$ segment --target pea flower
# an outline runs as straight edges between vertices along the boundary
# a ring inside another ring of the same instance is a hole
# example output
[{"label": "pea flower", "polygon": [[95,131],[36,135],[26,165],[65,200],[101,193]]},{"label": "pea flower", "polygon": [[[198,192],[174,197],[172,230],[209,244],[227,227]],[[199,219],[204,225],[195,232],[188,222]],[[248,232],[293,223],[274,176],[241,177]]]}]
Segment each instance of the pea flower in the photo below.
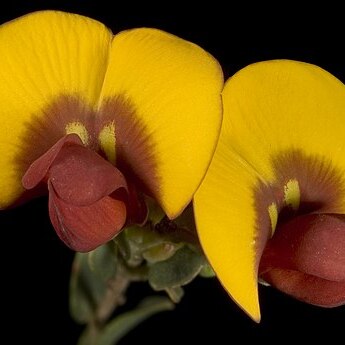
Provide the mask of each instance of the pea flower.
[{"label": "pea flower", "polygon": [[274,60],[251,65],[240,71],[227,81],[223,90],[224,116],[219,142],[209,170],[195,197],[195,214],[200,239],[205,252],[221,282],[232,298],[256,321],[260,320],[257,285],[259,279],[302,301],[315,305],[327,307],[337,306],[345,303],[345,116],[345,87],[338,79],[316,66],[296,61]]},{"label": "pea flower", "polygon": [[127,223],[144,223],[147,213],[144,195],[153,197],[171,219],[179,215],[190,201],[204,175],[216,145],[221,119],[221,103],[222,73],[217,61],[198,46],[157,29],[143,28],[128,30],[114,35],[103,24],[83,16],[56,11],[42,11],[29,14],[0,26],[0,208],[12,207],[49,191],[49,212],[52,223],[59,237],[71,248],[78,251],[89,251],[113,238]]}]

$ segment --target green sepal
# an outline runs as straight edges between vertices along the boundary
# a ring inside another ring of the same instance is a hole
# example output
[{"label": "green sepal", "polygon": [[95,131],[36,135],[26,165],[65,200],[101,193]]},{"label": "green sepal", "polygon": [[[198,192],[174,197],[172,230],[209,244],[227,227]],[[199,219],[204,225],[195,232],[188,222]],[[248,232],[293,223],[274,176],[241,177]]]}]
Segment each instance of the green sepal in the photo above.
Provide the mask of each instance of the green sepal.
[{"label": "green sepal", "polygon": [[185,245],[176,252],[172,257],[167,260],[155,263],[149,266],[149,272],[148,277],[151,287],[155,290],[159,291],[182,286],[187,284],[193,280],[200,272],[205,263],[205,257],[198,251],[193,249],[189,246]]},{"label": "green sepal", "polygon": [[76,253],[72,268],[72,272],[70,284],[70,312],[74,320],[79,323],[87,323],[93,319],[96,312],[97,312],[97,308],[106,292],[107,288],[103,280],[98,277],[90,268],[88,260],[88,253]]},{"label": "green sepal", "polygon": [[150,263],[166,260],[175,254],[175,253],[183,244],[172,242],[168,236],[160,234],[152,230],[150,226],[141,227],[139,226],[132,226],[123,230],[122,232],[115,240],[123,259],[129,267],[137,267],[143,264],[145,260]]},{"label": "green sepal", "polygon": [[113,242],[109,242],[108,244],[103,245],[88,253],[88,263],[91,270],[93,272],[98,276],[105,281],[115,277],[117,269],[118,262],[117,261],[117,248]]}]

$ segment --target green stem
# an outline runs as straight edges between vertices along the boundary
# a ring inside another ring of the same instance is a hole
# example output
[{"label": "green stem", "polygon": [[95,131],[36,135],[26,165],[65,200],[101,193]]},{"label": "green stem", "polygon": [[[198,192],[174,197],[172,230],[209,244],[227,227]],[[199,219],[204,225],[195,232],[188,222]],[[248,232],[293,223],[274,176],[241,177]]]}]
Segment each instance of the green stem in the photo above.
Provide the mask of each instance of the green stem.
[{"label": "green stem", "polygon": [[122,265],[119,265],[116,276],[108,281],[107,286],[107,290],[103,299],[99,305],[96,314],[96,319],[98,324],[102,325],[106,322],[113,312],[115,308],[125,303],[125,292],[130,284],[130,280],[126,274],[126,272]]}]

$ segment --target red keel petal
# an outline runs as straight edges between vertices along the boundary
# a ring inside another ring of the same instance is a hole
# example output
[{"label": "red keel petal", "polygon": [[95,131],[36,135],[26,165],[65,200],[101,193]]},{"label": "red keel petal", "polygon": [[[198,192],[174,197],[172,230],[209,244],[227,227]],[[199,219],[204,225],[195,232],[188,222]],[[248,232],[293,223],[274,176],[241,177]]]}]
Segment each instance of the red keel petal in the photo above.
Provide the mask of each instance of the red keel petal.
[{"label": "red keel petal", "polygon": [[299,299],[312,304],[331,307],[345,303],[345,216],[330,214],[310,214],[297,217],[286,223],[279,226],[276,232],[265,248],[260,264],[259,273],[260,277],[279,289]]},{"label": "red keel petal", "polygon": [[276,232],[265,248],[260,264],[262,271],[264,266],[275,268],[286,268],[317,276],[321,278],[336,281],[345,281],[345,215],[323,214],[309,214],[303,216],[297,217],[286,223],[279,226]]},{"label": "red keel petal", "polygon": [[79,145],[68,145],[62,149],[60,153],[56,158],[49,171],[49,179],[54,187],[55,191],[59,197],[66,202],[78,206],[85,206],[93,203],[121,188],[127,189],[127,184],[125,178],[119,170],[95,152],[89,149]]},{"label": "red keel petal", "polygon": [[120,171],[107,161],[95,152],[83,146],[79,136],[75,134],[70,134],[59,140],[52,148],[39,158],[29,167],[22,180],[24,188],[31,189],[37,186],[41,181],[49,179],[54,186],[55,191],[65,202],[80,206],[90,205],[120,188],[127,189],[126,180]]},{"label": "red keel petal", "polygon": [[58,235],[70,248],[79,251],[89,251],[110,240],[121,230],[125,223],[127,214],[126,205],[128,209],[128,223],[145,221],[147,214],[146,204],[131,184],[129,188],[125,179],[120,171],[94,151],[84,146],[77,135],[71,133],[60,140],[48,151],[31,165],[24,176],[22,181],[24,188],[31,189],[37,187],[42,182],[47,182],[49,193],[49,211],[51,220]]},{"label": "red keel petal", "polygon": [[44,154],[32,163],[24,175],[22,179],[22,184],[25,189],[31,189],[37,186],[47,176],[49,169],[60,152],[63,147],[70,144],[78,145],[82,145],[82,141],[77,134],[69,134],[62,138],[54,145]]},{"label": "red keel petal", "polygon": [[345,282],[341,282],[331,281],[302,273],[294,270],[278,269],[272,269],[261,275],[261,278],[279,290],[292,296],[297,299],[310,304],[325,307],[335,307],[345,304]]},{"label": "red keel petal", "polygon": [[59,237],[67,246],[76,251],[85,252],[90,251],[112,239],[122,228],[126,219],[126,208],[123,202],[107,196],[89,206],[75,206],[67,203],[60,199],[56,193],[53,186],[49,182],[48,186],[49,190],[49,212],[51,221]]}]

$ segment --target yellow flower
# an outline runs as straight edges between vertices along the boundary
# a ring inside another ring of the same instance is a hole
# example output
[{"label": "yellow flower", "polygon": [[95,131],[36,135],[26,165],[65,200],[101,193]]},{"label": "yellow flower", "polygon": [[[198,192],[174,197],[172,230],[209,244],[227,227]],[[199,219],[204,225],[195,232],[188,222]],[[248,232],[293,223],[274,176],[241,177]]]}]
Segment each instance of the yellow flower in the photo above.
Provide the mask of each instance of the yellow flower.
[{"label": "yellow flower", "polygon": [[258,63],[246,67],[228,80],[223,91],[224,116],[219,142],[209,170],[195,197],[195,212],[198,231],[203,248],[221,282],[232,298],[256,321],[260,321],[260,314],[257,289],[258,277],[287,293],[303,301],[321,306],[333,306],[345,303],[345,224],[344,220],[345,206],[345,87],[339,80],[317,66],[299,62],[279,60]]},{"label": "yellow flower", "polygon": [[7,208],[49,190],[49,209],[51,220],[58,234],[67,245],[76,250],[88,251],[109,240],[129,221],[142,222],[146,216],[146,207],[141,194],[145,193],[154,197],[171,219],[179,215],[191,199],[205,173],[215,147],[221,121],[221,103],[220,94],[223,82],[221,69],[216,61],[198,46],[157,29],[142,28],[124,31],[114,35],[103,24],[83,16],[55,11],[43,11],[27,15],[0,26],[0,208]]}]

